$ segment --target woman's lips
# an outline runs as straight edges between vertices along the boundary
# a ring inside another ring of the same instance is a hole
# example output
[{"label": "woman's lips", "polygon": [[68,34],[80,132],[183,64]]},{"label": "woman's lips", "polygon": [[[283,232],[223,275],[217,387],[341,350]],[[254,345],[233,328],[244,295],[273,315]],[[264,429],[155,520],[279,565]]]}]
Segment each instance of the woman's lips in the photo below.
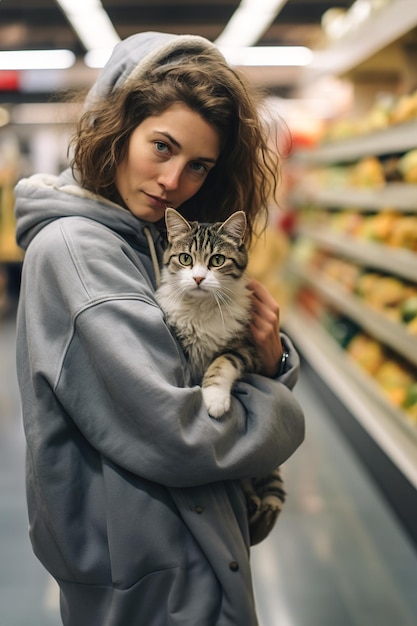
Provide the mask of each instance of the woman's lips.
[{"label": "woman's lips", "polygon": [[152,206],[159,208],[163,208],[165,209],[167,207],[168,203],[167,201],[161,198],[152,195],[145,192],[145,194],[148,198]]}]

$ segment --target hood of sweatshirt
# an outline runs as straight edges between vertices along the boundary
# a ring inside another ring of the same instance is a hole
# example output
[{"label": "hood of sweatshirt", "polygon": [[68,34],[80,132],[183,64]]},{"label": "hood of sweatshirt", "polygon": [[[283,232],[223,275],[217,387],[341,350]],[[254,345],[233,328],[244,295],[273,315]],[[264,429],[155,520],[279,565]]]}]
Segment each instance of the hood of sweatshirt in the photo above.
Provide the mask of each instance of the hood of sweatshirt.
[{"label": "hood of sweatshirt", "polygon": [[[133,237],[147,245],[142,231],[144,223],[124,208],[82,188],[73,177],[71,170],[67,169],[60,176],[37,174],[18,182],[15,192],[16,238],[19,245],[25,250],[32,240],[41,229],[52,221],[62,217],[77,216],[84,216],[98,221],[126,237]],[[144,32],[130,37],[117,44],[110,58],[92,87],[87,97],[85,107],[91,106],[96,99],[104,97],[128,81],[139,78],[152,68],[170,64],[180,63],[186,56],[193,55],[209,50],[223,58],[214,44],[202,37],[189,35],[175,35],[152,32]],[[158,237],[157,228],[152,224],[148,224],[154,240]]]}]

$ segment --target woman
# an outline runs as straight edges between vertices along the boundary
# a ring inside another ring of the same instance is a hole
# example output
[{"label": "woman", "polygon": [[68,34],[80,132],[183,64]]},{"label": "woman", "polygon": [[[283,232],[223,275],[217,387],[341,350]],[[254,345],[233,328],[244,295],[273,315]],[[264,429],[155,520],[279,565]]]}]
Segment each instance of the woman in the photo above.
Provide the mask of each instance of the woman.
[{"label": "woman", "polygon": [[[27,489],[31,539],[35,553],[60,586],[62,619],[65,626],[217,626],[257,624],[249,564],[249,538],[246,508],[238,480],[268,472],[285,461],[303,440],[303,415],[291,392],[297,376],[298,360],[289,342],[279,334],[277,304],[260,284],[253,282],[254,301],[253,334],[263,361],[265,376],[249,376],[237,386],[227,420],[212,420],[202,404],[201,388],[189,385],[188,365],[165,324],[154,297],[163,236],[159,227],[167,205],[176,207],[185,217],[213,221],[225,218],[237,208],[244,208],[251,228],[267,198],[270,163],[255,105],[243,84],[212,43],[198,37],[143,33],[120,43],[89,94],[74,142],[72,167],[59,177],[36,175],[16,186],[17,239],[26,252],[18,317],[17,359],[27,446]],[[280,367],[284,341],[290,355],[284,368]]]}]

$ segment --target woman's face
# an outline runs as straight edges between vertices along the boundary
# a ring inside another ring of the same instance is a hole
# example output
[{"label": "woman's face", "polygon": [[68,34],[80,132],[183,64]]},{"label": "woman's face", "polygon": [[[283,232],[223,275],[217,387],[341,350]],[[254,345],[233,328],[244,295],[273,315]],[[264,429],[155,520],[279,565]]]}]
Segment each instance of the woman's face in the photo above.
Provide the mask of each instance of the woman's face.
[{"label": "woman's face", "polygon": [[116,186],[123,204],[137,217],[150,222],[155,222],[163,218],[166,206],[178,208],[198,191],[203,184],[209,172],[215,165],[220,153],[220,138],[218,132],[198,114],[179,102],[173,105],[161,115],[149,117],[139,124],[131,135],[125,157],[116,170]]}]

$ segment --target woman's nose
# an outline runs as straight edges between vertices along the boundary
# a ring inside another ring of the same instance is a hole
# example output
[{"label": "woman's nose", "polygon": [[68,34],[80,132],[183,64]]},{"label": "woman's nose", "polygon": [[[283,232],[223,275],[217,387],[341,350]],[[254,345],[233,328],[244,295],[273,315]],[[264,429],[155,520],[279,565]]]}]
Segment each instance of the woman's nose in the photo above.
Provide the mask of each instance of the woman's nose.
[{"label": "woman's nose", "polygon": [[158,177],[158,182],[164,189],[169,190],[176,190],[179,186],[183,169],[182,165],[171,162],[165,164]]}]

